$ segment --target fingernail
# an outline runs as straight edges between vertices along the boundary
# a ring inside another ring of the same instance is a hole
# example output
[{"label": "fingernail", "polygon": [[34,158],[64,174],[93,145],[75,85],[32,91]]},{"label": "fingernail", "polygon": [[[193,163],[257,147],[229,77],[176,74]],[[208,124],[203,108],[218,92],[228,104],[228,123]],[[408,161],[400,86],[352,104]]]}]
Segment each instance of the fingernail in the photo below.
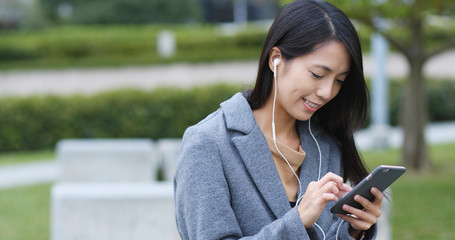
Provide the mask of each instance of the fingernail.
[{"label": "fingernail", "polygon": [[346,204],[345,204],[341,207],[345,210],[349,210],[350,207]]},{"label": "fingernail", "polygon": [[355,195],[354,200],[359,201],[360,200],[360,196],[359,195]]}]

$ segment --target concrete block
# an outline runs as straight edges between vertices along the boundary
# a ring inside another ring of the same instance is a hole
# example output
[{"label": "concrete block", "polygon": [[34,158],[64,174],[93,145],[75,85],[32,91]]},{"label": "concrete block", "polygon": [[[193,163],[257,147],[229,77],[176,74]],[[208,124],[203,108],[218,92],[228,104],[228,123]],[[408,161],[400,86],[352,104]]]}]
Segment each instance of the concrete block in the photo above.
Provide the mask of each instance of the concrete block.
[{"label": "concrete block", "polygon": [[180,148],[182,140],[179,138],[169,138],[167,139],[162,139],[158,140],[157,145],[157,147],[161,155],[161,160],[162,160],[161,164],[163,171],[164,179],[167,180],[172,180],[174,176],[177,162],[180,151]]},{"label": "concrete block", "polygon": [[51,240],[148,240],[152,239],[169,240],[180,239],[177,231],[174,214],[173,188],[171,182],[157,182],[145,184],[113,184],[99,183],[95,184],[77,183],[59,183],[54,185],[51,191]]},{"label": "concrete block", "polygon": [[177,48],[176,39],[175,35],[172,31],[168,30],[163,30],[158,33],[157,40],[157,51],[160,57],[167,58],[174,56],[176,52]]},{"label": "concrete block", "polygon": [[156,147],[152,141],[148,139],[66,139],[58,142],[56,149],[56,155],[60,170],[60,175],[59,180],[62,182],[149,182],[156,179],[157,166],[159,154],[156,151]]}]

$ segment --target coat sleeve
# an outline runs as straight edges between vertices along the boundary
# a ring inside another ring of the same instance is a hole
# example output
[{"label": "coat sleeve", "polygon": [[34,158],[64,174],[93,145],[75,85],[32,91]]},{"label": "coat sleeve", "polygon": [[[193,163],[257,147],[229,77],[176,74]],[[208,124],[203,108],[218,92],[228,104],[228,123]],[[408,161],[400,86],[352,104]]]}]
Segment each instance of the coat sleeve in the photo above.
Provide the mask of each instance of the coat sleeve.
[{"label": "coat sleeve", "polygon": [[230,203],[230,196],[228,184],[224,176],[223,167],[220,157],[220,152],[214,140],[209,136],[197,131],[197,128],[189,128],[186,132],[183,138],[180,156],[174,180],[175,206],[177,226],[182,239],[202,239],[206,240],[213,239],[310,239],[309,233],[300,220],[296,207],[291,210],[282,217],[265,226],[254,236],[247,237],[242,235],[241,227],[240,227]]},{"label": "coat sleeve", "polygon": [[[349,234],[349,223],[344,221],[340,219],[333,224],[332,224],[330,229],[329,230],[327,236],[328,234],[327,240],[333,240],[350,239],[354,239]],[[361,240],[372,240],[376,238],[377,228],[377,224],[374,224],[370,229],[366,231],[363,239]]]}]

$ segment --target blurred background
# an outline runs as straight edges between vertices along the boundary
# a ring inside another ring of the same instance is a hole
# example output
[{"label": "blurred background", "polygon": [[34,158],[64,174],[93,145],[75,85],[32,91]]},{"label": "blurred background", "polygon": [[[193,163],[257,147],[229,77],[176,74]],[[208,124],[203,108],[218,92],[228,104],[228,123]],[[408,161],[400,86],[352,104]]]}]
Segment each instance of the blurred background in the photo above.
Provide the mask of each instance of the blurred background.
[{"label": "blurred background", "polygon": [[[95,1],[73,0],[0,0],[0,183],[0,239],[50,239],[52,234],[52,186],[60,180],[58,143],[65,139],[146,139],[157,145],[163,139],[179,140],[187,127],[196,123],[218,108],[219,104],[237,92],[251,88],[254,84],[258,61],[263,42],[274,17],[283,5],[293,1],[277,0],[102,0]],[[391,229],[387,239],[452,239],[455,235],[452,199],[455,195],[455,70],[455,3],[450,0],[425,1],[421,0],[404,1],[388,0],[364,1],[330,1],[346,12],[356,26],[363,48],[365,73],[371,93],[371,109],[367,123],[355,137],[367,165],[372,169],[381,164],[405,165],[409,171],[392,186],[393,198],[389,221]],[[165,155],[161,153],[157,162],[155,181],[166,182],[172,179],[163,170]]]}]

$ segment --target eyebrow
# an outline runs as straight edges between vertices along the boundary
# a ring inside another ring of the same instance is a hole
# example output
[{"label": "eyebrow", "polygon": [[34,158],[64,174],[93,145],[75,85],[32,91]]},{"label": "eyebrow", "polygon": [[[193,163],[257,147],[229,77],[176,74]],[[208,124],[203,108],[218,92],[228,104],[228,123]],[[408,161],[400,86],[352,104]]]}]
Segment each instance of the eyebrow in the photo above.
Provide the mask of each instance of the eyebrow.
[{"label": "eyebrow", "polygon": [[[317,64],[313,66],[320,68],[321,68],[326,71],[331,72],[332,72],[334,71],[330,68],[324,65],[321,65]],[[349,71],[345,71],[347,72],[344,72],[338,75],[348,75],[349,73]]]}]

